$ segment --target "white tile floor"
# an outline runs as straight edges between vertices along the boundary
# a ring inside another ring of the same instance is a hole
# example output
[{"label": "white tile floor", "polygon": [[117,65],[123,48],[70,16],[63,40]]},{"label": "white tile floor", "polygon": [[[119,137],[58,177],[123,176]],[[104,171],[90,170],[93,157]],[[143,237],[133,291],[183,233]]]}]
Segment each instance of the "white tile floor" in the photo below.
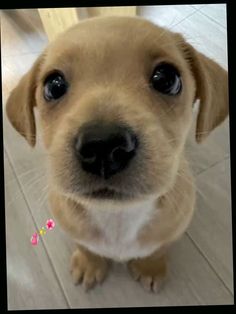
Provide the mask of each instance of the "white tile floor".
[{"label": "white tile floor", "polygon": [[[86,294],[80,286],[76,287],[72,284],[68,268],[68,264],[74,245],[59,227],[44,237],[37,248],[32,248],[29,240],[32,234],[41,228],[50,215],[46,197],[46,177],[44,165],[44,152],[40,140],[35,150],[30,149],[24,140],[12,128],[4,116],[5,197],[6,203],[8,293],[8,304],[10,309],[75,308],[94,307],[148,306],[210,304],[233,304],[233,280],[232,257],[229,139],[228,120],[210,135],[203,145],[198,145],[194,142],[193,129],[188,142],[187,149],[197,181],[198,190],[196,214],[188,231],[171,251],[170,268],[170,275],[166,285],[159,295],[147,293],[135,282],[131,279],[123,265],[115,265],[105,284]],[[157,6],[139,8],[139,14],[161,25],[183,33],[190,43],[207,55],[213,58],[227,68],[226,16],[224,4],[212,5]],[[1,20],[3,99],[4,103],[10,91],[24,72],[26,72],[47,43],[47,39],[44,33],[36,10],[22,10],[2,13]]]}]

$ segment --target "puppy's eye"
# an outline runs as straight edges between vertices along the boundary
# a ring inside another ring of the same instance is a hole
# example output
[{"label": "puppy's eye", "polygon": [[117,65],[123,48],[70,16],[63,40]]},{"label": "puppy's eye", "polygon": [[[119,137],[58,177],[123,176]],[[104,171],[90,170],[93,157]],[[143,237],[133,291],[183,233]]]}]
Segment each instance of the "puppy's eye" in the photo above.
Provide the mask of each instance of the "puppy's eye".
[{"label": "puppy's eye", "polygon": [[151,83],[154,89],[164,94],[171,95],[175,95],[179,94],[182,88],[182,82],[180,77],[180,73],[178,71],[173,65],[166,63],[160,63],[155,69],[151,78]]},{"label": "puppy's eye", "polygon": [[63,96],[66,92],[68,88],[68,84],[65,79],[63,74],[57,71],[56,71],[47,76],[47,77],[44,82],[44,97],[47,101],[56,100]]}]

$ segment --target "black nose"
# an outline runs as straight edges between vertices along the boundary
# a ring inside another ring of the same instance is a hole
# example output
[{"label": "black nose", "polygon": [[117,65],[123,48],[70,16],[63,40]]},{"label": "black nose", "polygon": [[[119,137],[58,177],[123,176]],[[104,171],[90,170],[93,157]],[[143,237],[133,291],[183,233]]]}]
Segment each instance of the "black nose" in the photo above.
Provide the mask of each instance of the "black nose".
[{"label": "black nose", "polygon": [[138,142],[137,143],[137,138],[133,132],[128,127],[110,124],[111,125],[99,124],[89,125],[82,127],[76,140],[75,149],[76,149],[76,153],[83,169],[87,172],[97,175],[106,179],[119,172],[124,169],[135,155]]}]

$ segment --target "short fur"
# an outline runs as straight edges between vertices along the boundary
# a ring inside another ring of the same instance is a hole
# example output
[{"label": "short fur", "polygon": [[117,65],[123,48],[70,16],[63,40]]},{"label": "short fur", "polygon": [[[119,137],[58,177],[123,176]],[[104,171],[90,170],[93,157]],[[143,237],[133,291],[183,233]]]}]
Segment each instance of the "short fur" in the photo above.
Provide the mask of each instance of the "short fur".
[{"label": "short fur", "polygon": [[[64,229],[75,239],[78,247],[72,258],[71,269],[75,283],[81,281],[88,289],[97,282],[103,280],[108,269],[108,260],[126,261],[132,275],[142,283],[146,289],[157,291],[166,275],[166,249],[183,234],[190,222],[193,214],[195,201],[195,191],[193,179],[184,155],[185,142],[192,123],[192,106],[196,100],[200,99],[200,107],[197,119],[196,140],[200,142],[228,116],[228,101],[227,72],[215,62],[197,51],[178,34],[157,26],[141,18],[121,17],[102,17],[89,19],[80,23],[67,31],[50,44],[37,60],[30,71],[24,76],[9,97],[6,107],[8,117],[15,129],[34,147],[36,140],[36,128],[33,108],[36,107],[39,112],[41,127],[50,165],[50,204],[55,217]],[[140,143],[137,155],[128,168],[114,176],[105,182],[85,173],[80,167],[72,151],[72,142],[82,124],[93,122],[120,122],[128,124],[138,135]],[[170,62],[179,69],[183,85],[182,92],[176,96],[167,96],[157,92],[150,87],[149,81],[155,65],[162,61]],[[62,70],[70,84],[68,92],[58,101],[52,104],[45,101],[43,97],[43,81],[47,74],[54,69]],[[120,198],[98,200],[91,197],[86,197],[85,193],[108,187],[120,193]]]}]

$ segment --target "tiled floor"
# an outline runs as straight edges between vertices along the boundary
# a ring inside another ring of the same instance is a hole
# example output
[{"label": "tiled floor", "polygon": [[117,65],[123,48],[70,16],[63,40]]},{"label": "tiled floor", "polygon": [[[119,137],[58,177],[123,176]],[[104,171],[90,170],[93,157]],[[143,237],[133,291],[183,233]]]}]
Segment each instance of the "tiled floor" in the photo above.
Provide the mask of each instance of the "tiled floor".
[{"label": "tiled floor", "polygon": [[[4,116],[4,138],[7,250],[8,294],[9,309],[76,308],[95,307],[148,306],[210,304],[233,304],[233,277],[232,260],[230,174],[230,158],[228,120],[210,135],[203,144],[197,145],[194,141],[194,125],[188,141],[187,150],[196,177],[198,189],[196,213],[189,229],[183,237],[173,248],[171,252],[169,281],[159,295],[147,293],[135,282],[131,279],[123,265],[114,264],[112,273],[104,284],[86,294],[80,286],[76,287],[72,284],[68,268],[68,264],[74,245],[59,227],[45,236],[36,248],[32,247],[29,240],[32,234],[41,228],[50,216],[46,193],[47,189],[44,153],[40,138],[36,149],[32,150],[20,136],[14,131]],[[213,58],[227,68],[226,16],[225,5],[200,5],[139,7],[139,14],[159,24],[183,33],[190,43],[207,55]],[[35,10],[20,10],[22,11],[1,12],[2,64],[3,98],[4,104],[10,91],[24,72],[26,72],[47,43],[47,39],[43,31],[41,23]]]}]

